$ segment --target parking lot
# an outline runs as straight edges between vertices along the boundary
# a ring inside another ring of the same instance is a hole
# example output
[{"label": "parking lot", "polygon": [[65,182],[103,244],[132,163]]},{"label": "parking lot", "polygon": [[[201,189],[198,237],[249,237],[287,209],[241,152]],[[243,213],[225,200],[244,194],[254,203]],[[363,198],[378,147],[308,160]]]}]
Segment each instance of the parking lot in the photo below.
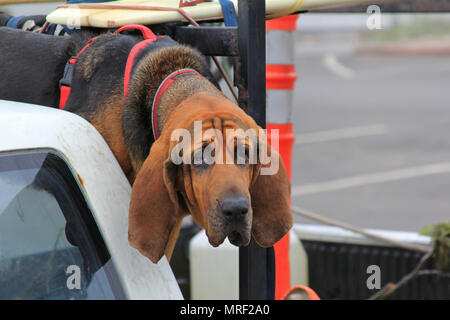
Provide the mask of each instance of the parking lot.
[{"label": "parking lot", "polygon": [[[293,119],[296,140],[293,153],[292,186],[292,204],[326,216],[366,228],[418,231],[425,225],[448,221],[450,217],[450,55],[403,55],[355,54],[359,42],[353,32],[347,32],[339,35],[321,34],[308,35],[298,32],[296,39],[296,68],[298,79],[296,83]],[[296,217],[298,223],[315,223],[309,220]]]}]

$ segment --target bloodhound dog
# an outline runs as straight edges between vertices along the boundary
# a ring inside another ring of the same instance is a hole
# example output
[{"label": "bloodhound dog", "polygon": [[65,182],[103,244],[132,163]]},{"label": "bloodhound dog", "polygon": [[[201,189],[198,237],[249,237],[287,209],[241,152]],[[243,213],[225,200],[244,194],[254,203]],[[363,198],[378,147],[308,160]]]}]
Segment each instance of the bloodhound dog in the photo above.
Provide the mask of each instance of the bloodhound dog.
[{"label": "bloodhound dog", "polygon": [[[93,124],[105,139],[132,185],[129,213],[129,243],[156,264],[165,255],[170,259],[184,216],[190,215],[197,224],[205,230],[211,245],[218,246],[227,238],[236,246],[247,246],[252,236],[263,247],[272,246],[289,231],[293,223],[290,207],[290,185],[285,168],[279,156],[267,143],[265,136],[253,119],[223,94],[212,82],[205,59],[196,49],[179,44],[167,36],[159,38],[134,55],[132,67],[127,69],[127,62],[133,49],[142,39],[140,35],[107,33],[97,37],[79,54],[91,35],[78,35],[70,37],[56,37],[0,28],[0,98],[41,104],[57,107],[59,99],[58,80],[63,77],[65,62],[79,53],[73,72],[70,94],[65,105],[65,110],[78,114]],[[200,139],[173,138],[176,131],[195,136],[198,126],[201,130]],[[275,165],[279,169],[271,174],[262,174],[263,170]],[[250,131],[257,133],[254,138],[239,133]],[[207,150],[214,161],[208,161],[203,156]],[[266,154],[269,161],[261,161],[261,154]],[[183,161],[174,161],[174,155],[182,157]],[[179,149],[182,139],[186,148]],[[234,161],[216,161],[227,158]],[[129,79],[123,78],[129,71]],[[184,161],[192,159],[201,161]]]}]

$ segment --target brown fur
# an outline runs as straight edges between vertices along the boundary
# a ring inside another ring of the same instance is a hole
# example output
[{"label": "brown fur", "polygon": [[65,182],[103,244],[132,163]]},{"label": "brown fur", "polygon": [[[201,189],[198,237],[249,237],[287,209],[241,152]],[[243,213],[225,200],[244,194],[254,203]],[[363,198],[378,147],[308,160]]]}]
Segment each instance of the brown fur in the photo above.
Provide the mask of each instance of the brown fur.
[{"label": "brown fur", "polygon": [[[212,245],[219,245],[223,240],[224,235],[220,229],[224,227],[216,212],[211,210],[211,204],[230,188],[240,190],[250,198],[253,209],[249,215],[251,232],[261,246],[271,246],[285,235],[291,227],[293,222],[289,204],[290,187],[285,168],[281,163],[278,173],[272,176],[260,176],[256,165],[250,165],[243,169],[233,164],[216,165],[206,174],[199,174],[188,165],[174,166],[169,157],[175,142],[169,140],[172,131],[179,128],[191,129],[194,120],[202,120],[207,126],[223,130],[225,123],[238,127],[259,129],[256,123],[238,107],[222,96],[200,93],[183,100],[173,112],[162,131],[161,137],[153,144],[150,153],[137,176],[132,192],[130,207],[129,242],[136,248],[155,263],[164,255],[170,257],[175,239],[178,235],[179,226],[184,216],[191,214],[195,222],[205,229]],[[216,125],[219,121],[222,125]]]},{"label": "brown fur", "polygon": [[[151,112],[151,108],[154,97],[158,88],[161,83],[168,75],[177,70],[187,68],[193,69],[203,74],[206,70],[206,66],[203,58],[199,52],[188,47],[179,45],[175,47],[168,47],[159,49],[146,57],[137,65],[137,69],[131,80],[130,91],[123,112],[125,123],[138,122],[143,113],[149,119]],[[171,112],[182,100],[199,91],[219,92],[215,88],[207,79],[201,77],[201,80],[197,79],[194,82],[188,81],[183,82],[184,89],[180,90],[170,90],[164,95],[163,100],[159,108],[162,122],[166,121],[168,116]],[[133,165],[133,169],[136,174],[139,171],[149,152],[149,146],[138,145],[132,141],[137,139],[136,132],[131,128],[128,130],[129,125],[124,125],[124,133],[125,141],[129,148],[131,161]],[[180,86],[181,81],[175,85]]]},{"label": "brown fur", "polygon": [[133,169],[131,161],[129,156],[128,149],[124,141],[123,134],[116,134],[123,131],[122,126],[122,109],[123,99],[122,94],[118,95],[113,95],[103,103],[109,107],[98,112],[88,119],[92,123],[107,142],[111,150],[115,156],[129,181],[134,181],[136,173]]},{"label": "brown fur", "polygon": [[[281,162],[279,172],[272,176],[260,176],[262,163],[251,164],[247,163],[203,164],[173,163],[169,156],[176,143],[170,139],[173,131],[182,128],[192,132],[194,120],[202,121],[203,129],[221,133],[216,136],[211,132],[207,140],[195,141],[195,150],[217,144],[216,152],[221,158],[231,154],[235,147],[235,137],[227,135],[226,128],[259,129],[255,122],[242,110],[223,95],[208,79],[212,78],[205,59],[198,51],[178,44],[168,36],[150,44],[136,55],[127,97],[123,97],[124,73],[129,54],[133,47],[142,40],[141,35],[129,34],[101,34],[80,54],[74,67],[70,94],[66,102],[65,110],[79,115],[91,122],[105,139],[132,185],[129,216],[129,243],[155,263],[165,254],[170,258],[184,216],[190,214],[198,225],[205,228],[210,244],[219,246],[227,237],[234,245],[247,245],[252,235],[262,246],[270,246],[283,237],[292,225],[292,217],[289,205],[290,189],[286,171]],[[58,103],[58,85],[69,57],[80,52],[92,35],[81,32],[69,38],[53,37],[26,32],[2,30],[1,57],[5,61],[0,79],[0,95],[4,98],[56,107]],[[158,109],[160,136],[156,141],[152,134],[151,109],[156,90],[170,73],[183,68],[195,69],[201,76],[183,74],[164,94]],[[253,141],[238,142],[250,151],[261,146]],[[23,55],[17,55],[18,48],[28,48]],[[219,135],[227,139],[224,144],[219,143]],[[16,61],[16,55],[24,63],[10,63]],[[191,157],[193,152],[185,150],[186,156]],[[275,154],[268,145],[263,147]],[[261,134],[258,139],[265,141],[265,137]],[[34,61],[34,56],[40,56],[39,61]]]},{"label": "brown fur", "polygon": [[[110,95],[96,102],[96,113],[83,115],[93,124],[106,140],[132,185],[129,216],[129,243],[156,264],[164,254],[170,259],[183,218],[190,214],[198,225],[204,228],[212,245],[219,246],[227,236],[234,245],[247,245],[252,234],[261,246],[271,246],[285,235],[291,227],[293,222],[289,204],[290,187],[285,168],[280,160],[280,171],[274,176],[259,176],[260,164],[242,166],[235,164],[216,164],[201,172],[189,164],[174,165],[169,156],[176,142],[170,140],[172,131],[183,128],[192,132],[194,120],[202,120],[203,131],[213,128],[225,134],[226,128],[259,129],[255,122],[241,109],[229,100],[211,83],[204,77],[192,74],[180,76],[162,96],[158,110],[159,138],[154,142],[151,127],[151,108],[154,96],[163,79],[176,70],[187,68],[196,70],[201,74],[205,74],[206,67],[202,56],[196,50],[183,46],[172,46],[158,49],[140,60],[130,82],[129,93],[124,101],[122,88],[113,88]],[[220,204],[223,199],[238,195],[245,198],[249,205],[248,213],[239,225],[239,232],[231,229],[229,222],[225,220]],[[81,77],[91,77],[94,69],[87,62],[97,63],[88,57],[81,66]],[[225,156],[229,151],[224,143],[223,150],[216,151]],[[274,152],[267,146],[269,153]]]}]

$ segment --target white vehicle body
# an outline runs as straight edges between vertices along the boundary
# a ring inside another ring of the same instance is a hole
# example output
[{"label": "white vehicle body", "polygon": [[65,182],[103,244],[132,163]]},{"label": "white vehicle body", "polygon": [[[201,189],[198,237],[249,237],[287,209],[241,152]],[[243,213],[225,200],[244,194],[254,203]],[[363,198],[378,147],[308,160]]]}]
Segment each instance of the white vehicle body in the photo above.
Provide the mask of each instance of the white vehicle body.
[{"label": "white vehicle body", "polygon": [[52,108],[9,101],[0,100],[0,155],[8,152],[42,150],[48,150],[64,159],[78,181],[80,187],[110,254],[127,299],[182,299],[183,297],[168,262],[164,256],[158,264],[154,264],[129,245],[127,237],[128,233],[128,209],[130,197],[131,187],[113,154],[102,137],[90,123],[74,114]]}]

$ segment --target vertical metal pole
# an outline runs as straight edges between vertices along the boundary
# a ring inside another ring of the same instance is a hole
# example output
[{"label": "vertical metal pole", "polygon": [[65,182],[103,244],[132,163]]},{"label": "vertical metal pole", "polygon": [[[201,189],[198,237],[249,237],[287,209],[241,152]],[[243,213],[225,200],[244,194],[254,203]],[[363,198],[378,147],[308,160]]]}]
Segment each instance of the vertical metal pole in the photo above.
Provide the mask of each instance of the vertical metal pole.
[{"label": "vertical metal pole", "polygon": [[240,106],[249,113],[262,128],[265,128],[266,120],[266,72],[265,65],[266,61],[265,34],[265,1],[257,0],[239,0],[238,3],[239,14],[238,19],[239,24],[238,29],[238,43],[241,63],[240,70],[240,83],[244,86],[240,88]]},{"label": "vertical metal pole", "polygon": [[[240,55],[240,71],[239,102],[241,107],[249,113],[262,128],[265,128],[266,122],[266,100],[265,39],[265,1],[261,0],[238,0],[238,19],[239,24],[238,31],[238,39]],[[241,300],[268,299],[269,282],[267,277],[268,255],[269,250],[259,247],[252,238],[250,245],[239,249],[239,296]]]}]

